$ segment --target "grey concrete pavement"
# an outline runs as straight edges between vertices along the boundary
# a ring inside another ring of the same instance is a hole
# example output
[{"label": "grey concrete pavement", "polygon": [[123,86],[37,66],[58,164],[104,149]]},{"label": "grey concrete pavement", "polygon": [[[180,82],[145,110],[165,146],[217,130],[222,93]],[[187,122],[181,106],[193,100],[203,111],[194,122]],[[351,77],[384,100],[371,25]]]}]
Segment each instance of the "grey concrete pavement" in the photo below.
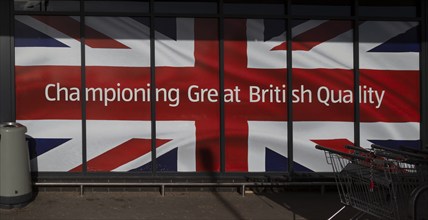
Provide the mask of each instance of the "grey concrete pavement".
[{"label": "grey concrete pavement", "polygon": [[[87,192],[82,196],[76,192],[40,192],[34,201],[24,208],[7,210],[0,210],[0,220],[33,220],[68,219],[72,220],[95,219],[122,219],[126,220],[143,219],[249,219],[327,219],[342,207],[336,192],[305,192],[247,193],[244,198],[238,192],[196,192],[167,192],[163,198],[158,192]],[[358,212],[351,208],[346,208],[333,219],[348,219]]]}]

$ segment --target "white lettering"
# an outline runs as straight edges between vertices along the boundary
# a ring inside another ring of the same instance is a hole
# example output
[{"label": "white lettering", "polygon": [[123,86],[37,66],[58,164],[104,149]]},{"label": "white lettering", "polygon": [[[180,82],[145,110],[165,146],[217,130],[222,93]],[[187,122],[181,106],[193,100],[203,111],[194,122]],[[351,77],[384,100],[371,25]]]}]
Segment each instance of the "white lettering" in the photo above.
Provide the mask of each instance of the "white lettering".
[{"label": "white lettering", "polygon": [[207,88],[199,89],[199,86],[195,85],[193,85],[188,88],[188,97],[191,102],[203,102],[207,101],[212,102],[216,102],[218,101],[218,97],[219,95],[217,90],[213,88],[209,89]]},{"label": "white lettering", "polygon": [[[54,84],[48,84],[45,88],[45,96],[46,100],[51,101],[56,101],[56,98],[51,98],[49,95],[49,90],[51,87],[55,87],[56,85]],[[56,84],[58,85],[59,83]]]},{"label": "white lettering", "polygon": [[249,87],[250,95],[250,101],[251,103],[255,102],[259,102],[261,98],[259,94],[260,92],[260,88],[256,86],[251,86]]},{"label": "white lettering", "polygon": [[227,103],[231,102],[235,102],[240,103],[241,101],[239,97],[240,90],[238,86],[234,86],[236,87],[232,90],[233,89],[225,89],[224,92],[224,101]]},{"label": "white lettering", "polygon": [[318,101],[327,106],[329,106],[329,101],[330,97],[329,93],[330,95],[328,88],[324,86],[323,86],[319,88],[317,94]]},{"label": "white lettering", "polygon": [[381,105],[385,94],[385,92],[386,91],[382,90],[380,96],[379,95],[377,90],[376,93],[377,103],[376,107],[377,109],[380,108]]}]

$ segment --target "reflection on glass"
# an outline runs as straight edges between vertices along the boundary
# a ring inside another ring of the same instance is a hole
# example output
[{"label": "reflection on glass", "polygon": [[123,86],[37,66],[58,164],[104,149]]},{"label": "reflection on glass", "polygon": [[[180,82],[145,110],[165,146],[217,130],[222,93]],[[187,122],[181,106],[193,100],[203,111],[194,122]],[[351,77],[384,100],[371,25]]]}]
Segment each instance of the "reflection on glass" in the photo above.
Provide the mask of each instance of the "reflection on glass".
[{"label": "reflection on glass", "polygon": [[15,0],[14,3],[14,10],[17,11],[79,11],[80,5],[79,1],[77,0]]},{"label": "reflection on glass", "polygon": [[85,1],[85,11],[90,12],[124,12],[133,13],[131,12],[140,13],[145,13],[149,11],[149,3],[146,1]]},{"label": "reflection on glass", "polygon": [[347,16],[351,15],[351,0],[330,0],[326,1],[306,0],[292,0],[292,14],[297,15],[307,15],[312,16],[310,15],[321,16]]}]

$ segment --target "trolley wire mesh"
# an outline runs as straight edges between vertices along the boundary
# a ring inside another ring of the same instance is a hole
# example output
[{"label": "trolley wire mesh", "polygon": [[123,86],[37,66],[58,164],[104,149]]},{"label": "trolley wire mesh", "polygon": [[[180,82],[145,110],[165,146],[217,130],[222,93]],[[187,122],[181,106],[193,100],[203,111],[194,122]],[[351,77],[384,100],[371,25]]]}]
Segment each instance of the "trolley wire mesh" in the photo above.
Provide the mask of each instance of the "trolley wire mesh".
[{"label": "trolley wire mesh", "polygon": [[[354,146],[344,146],[344,148],[339,150],[316,145],[316,148],[324,151],[327,162],[332,167],[338,189],[340,199],[343,204],[350,206],[362,212],[370,214],[383,219],[407,219],[409,212],[409,203],[413,191],[419,187],[424,186],[428,184],[428,154],[408,151],[396,150],[377,145],[372,145],[372,149],[366,149]],[[421,203],[427,202],[424,198]]]}]

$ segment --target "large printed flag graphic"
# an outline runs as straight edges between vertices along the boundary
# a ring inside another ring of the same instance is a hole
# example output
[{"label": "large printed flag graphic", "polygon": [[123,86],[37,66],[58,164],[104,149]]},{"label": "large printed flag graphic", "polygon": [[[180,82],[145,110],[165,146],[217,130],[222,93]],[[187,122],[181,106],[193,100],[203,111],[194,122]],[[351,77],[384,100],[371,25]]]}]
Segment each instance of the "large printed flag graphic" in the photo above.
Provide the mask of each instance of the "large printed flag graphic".
[{"label": "large printed flag graphic", "polygon": [[[28,127],[28,132],[33,170],[44,171],[82,171],[82,127],[79,95],[80,81],[80,23],[77,17],[16,16],[16,42],[15,46],[17,77],[17,119]],[[87,85],[97,87],[95,91],[104,86],[105,81],[111,80],[116,87],[119,81],[125,87],[128,81],[133,81],[146,87],[149,82],[147,75],[150,65],[150,39],[147,19],[92,17],[86,19],[85,40],[86,47]],[[128,106],[118,106],[124,110],[120,112],[117,107],[101,109],[95,104],[88,102],[86,127],[87,145],[87,171],[151,171],[151,144],[150,101],[129,107],[136,110],[127,109]],[[196,171],[195,122],[187,120],[157,122],[156,154],[161,171]],[[157,66],[194,67],[194,43],[189,40],[193,34],[193,19],[174,19],[177,30],[173,39],[169,38],[160,32],[156,32],[157,42]],[[177,53],[168,55],[183,58],[183,60],[163,56],[169,49]],[[111,77],[119,70],[124,79]],[[100,98],[94,92],[92,97],[88,97],[88,101]],[[175,158],[175,161],[169,161],[164,158]],[[94,79],[101,82],[93,84]]]},{"label": "large printed flag graphic", "polygon": [[[331,169],[325,161],[323,153],[314,149],[314,145],[321,143],[326,146],[334,148],[354,143],[353,103],[324,105],[317,102],[316,97],[321,95],[316,89],[324,86],[337,95],[339,90],[353,90],[353,39],[352,23],[344,21],[300,20],[292,22],[293,82],[297,85],[301,85],[312,92],[312,101],[306,95],[306,104],[301,97],[294,103],[293,141],[294,169],[298,171],[330,171]],[[360,25],[360,63],[361,102],[361,146],[369,148],[372,143],[383,143],[387,146],[408,143],[419,144],[419,76],[417,26],[417,22],[365,22]],[[285,76],[274,71],[286,67],[286,52],[285,31],[271,31],[273,30],[285,30],[284,22],[276,20],[261,20],[257,19],[239,20],[230,20],[226,23],[236,30],[240,23],[245,23],[245,28],[235,32],[245,32],[247,44],[240,48],[236,44],[236,40],[245,38],[236,34],[226,39],[225,48],[226,52],[241,50],[246,58],[242,63],[244,67],[239,70],[248,74],[244,77],[234,73],[237,67],[233,65],[241,62],[236,58],[228,56],[225,60],[226,76],[240,77],[241,81],[250,80],[250,84],[257,80],[267,88],[272,84],[285,81]],[[287,122],[279,117],[271,116],[277,114],[287,114],[284,106],[261,104],[257,106],[256,111],[263,109],[264,118],[257,113],[253,114],[245,110],[252,119],[248,126],[248,146],[242,143],[241,151],[231,150],[225,155],[235,157],[241,154],[248,154],[248,161],[241,163],[234,161],[229,169],[241,171],[278,171],[267,164],[276,159],[272,159],[272,152],[281,157],[282,164],[287,164]],[[374,96],[368,98],[368,93],[375,94],[373,90],[384,91],[383,104],[374,105]],[[257,71],[259,75],[264,75],[267,82],[263,82],[263,78],[249,79],[252,73]],[[246,130],[238,131],[236,127],[230,126],[231,133],[244,133],[242,139],[245,139]],[[277,73],[282,79],[271,79],[271,75]],[[231,144],[236,145],[239,141],[233,140]],[[229,111],[233,114],[239,115],[240,112]],[[226,103],[226,118],[229,110]],[[363,88],[371,88],[369,93]],[[277,113],[278,106],[282,113]],[[230,30],[226,29],[226,36]]]},{"label": "large printed flag graphic", "polygon": [[[188,101],[188,88],[193,85],[206,89],[212,88],[218,91],[219,84],[217,23],[215,19],[169,18],[156,20],[155,46],[156,88],[164,88],[169,98],[159,97],[156,110],[156,140],[151,140],[151,123],[150,100],[131,100],[131,91],[150,88],[150,33],[148,19],[121,17],[87,17],[85,29],[86,84],[94,93],[86,92],[87,104],[86,158],[88,171],[151,171],[152,156],[151,145],[155,141],[158,170],[186,172],[205,171],[219,171],[220,157],[219,102],[206,100]],[[81,45],[79,17],[16,16],[16,59],[17,119],[29,128],[33,167],[39,171],[80,171],[82,167],[82,131],[80,90],[81,86]],[[286,25],[283,21],[254,19],[225,19],[225,88],[240,89],[239,95],[225,105],[226,141],[226,171],[256,172],[273,171],[286,171],[288,161],[286,103],[265,101],[250,102],[249,85],[264,88],[286,85]],[[294,168],[298,171],[330,171],[322,153],[313,147],[319,143],[332,147],[353,142],[353,122],[352,103],[327,106],[317,103],[315,87],[325,86],[334,91],[352,87],[353,48],[352,41],[352,27],[347,21],[302,21],[291,23],[293,39],[293,81],[314,89],[312,100],[295,102],[293,133]],[[360,47],[361,83],[377,91],[385,91],[381,104],[376,108],[369,96],[361,106],[361,145],[368,148],[371,143],[418,142],[419,138],[419,56],[416,36],[417,22],[365,22],[360,25]],[[168,89],[180,89],[179,101],[173,106],[174,94]]]}]

